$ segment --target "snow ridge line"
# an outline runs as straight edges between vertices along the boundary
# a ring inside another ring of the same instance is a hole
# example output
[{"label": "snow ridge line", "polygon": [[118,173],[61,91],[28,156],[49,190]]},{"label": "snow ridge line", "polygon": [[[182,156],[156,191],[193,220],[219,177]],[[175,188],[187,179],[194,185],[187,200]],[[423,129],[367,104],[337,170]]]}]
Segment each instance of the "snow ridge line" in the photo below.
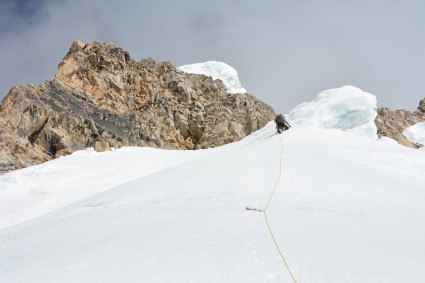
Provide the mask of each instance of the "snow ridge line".
[{"label": "snow ridge line", "polygon": [[283,140],[284,139],[280,138],[281,142],[281,154],[280,161],[279,174],[269,198],[269,199],[265,208],[263,211],[264,216],[266,221],[267,227],[272,238],[276,248],[281,257],[286,268],[290,274],[292,279],[294,283],[298,283],[297,282],[287,262],[284,257],[282,252],[277,242],[269,224],[268,218],[266,213],[276,189],[281,177],[282,173],[283,153]]}]

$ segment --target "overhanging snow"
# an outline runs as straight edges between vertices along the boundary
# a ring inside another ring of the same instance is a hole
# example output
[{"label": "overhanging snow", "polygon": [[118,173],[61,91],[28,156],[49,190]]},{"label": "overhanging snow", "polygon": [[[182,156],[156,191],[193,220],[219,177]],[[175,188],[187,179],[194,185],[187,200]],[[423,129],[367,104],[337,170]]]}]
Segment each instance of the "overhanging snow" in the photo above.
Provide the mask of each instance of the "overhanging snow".
[{"label": "overhanging snow", "polygon": [[316,98],[310,102],[300,104],[289,113],[288,118],[291,124],[304,126],[333,129],[339,129],[345,131],[351,132],[372,138],[377,138],[377,129],[374,120],[377,115],[376,108],[377,101],[375,96],[360,89],[352,86],[345,86],[338,88],[325,90],[318,94]]}]

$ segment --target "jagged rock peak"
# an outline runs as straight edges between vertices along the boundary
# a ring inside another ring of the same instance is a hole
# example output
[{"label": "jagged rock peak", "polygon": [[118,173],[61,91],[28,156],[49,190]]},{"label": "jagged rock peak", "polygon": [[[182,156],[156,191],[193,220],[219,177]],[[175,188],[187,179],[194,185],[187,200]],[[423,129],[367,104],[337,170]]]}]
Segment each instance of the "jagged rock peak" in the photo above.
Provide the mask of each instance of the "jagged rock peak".
[{"label": "jagged rock peak", "polygon": [[78,40],[73,42],[69,51],[59,65],[55,77],[38,86],[22,85],[13,87],[0,104],[0,172],[33,165],[89,147],[94,147],[97,151],[107,150],[112,147],[131,146],[147,146],[171,149],[198,149],[218,146],[239,140],[262,127],[275,116],[273,109],[250,94],[228,94],[222,82],[203,75],[189,74],[178,70],[169,62],[157,62],[150,58],[137,62],[131,58],[128,52],[112,43],[86,42]]}]

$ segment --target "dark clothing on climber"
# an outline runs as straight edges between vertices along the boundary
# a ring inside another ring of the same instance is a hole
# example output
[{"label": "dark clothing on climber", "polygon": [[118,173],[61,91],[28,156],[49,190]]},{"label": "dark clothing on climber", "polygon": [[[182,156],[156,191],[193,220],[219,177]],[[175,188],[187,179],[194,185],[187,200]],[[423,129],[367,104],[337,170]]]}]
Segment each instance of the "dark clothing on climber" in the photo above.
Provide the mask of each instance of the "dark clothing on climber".
[{"label": "dark clothing on climber", "polygon": [[291,127],[282,114],[280,114],[276,116],[275,120],[276,126],[278,133],[280,133],[287,130]]}]

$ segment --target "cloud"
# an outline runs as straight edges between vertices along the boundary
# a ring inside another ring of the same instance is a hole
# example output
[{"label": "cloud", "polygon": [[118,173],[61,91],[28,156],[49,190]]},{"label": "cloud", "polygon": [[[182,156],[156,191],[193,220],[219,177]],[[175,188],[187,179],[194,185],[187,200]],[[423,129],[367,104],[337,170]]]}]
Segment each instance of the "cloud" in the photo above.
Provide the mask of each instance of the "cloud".
[{"label": "cloud", "polygon": [[59,63],[68,50],[72,41],[78,38],[88,41],[111,41],[129,51],[132,57],[138,60],[145,57],[152,57],[158,60],[168,60],[177,65],[214,60],[226,62],[238,70],[241,82],[247,90],[271,105],[279,112],[287,112],[300,102],[310,101],[320,90],[352,84],[376,95],[381,106],[414,109],[421,98],[425,97],[425,55],[425,40],[422,29],[425,24],[425,1],[340,1],[322,0],[287,1],[221,0],[212,1],[200,0],[172,1],[118,1],[82,0],[66,1],[44,0],[30,1],[26,0],[4,1],[0,5],[0,97],[4,96],[12,85],[31,83],[38,84],[53,76]]},{"label": "cloud", "polygon": [[2,0],[0,3],[0,36],[10,33],[19,32],[32,25],[37,25],[41,20],[42,22],[44,8],[45,4],[45,0]]}]

